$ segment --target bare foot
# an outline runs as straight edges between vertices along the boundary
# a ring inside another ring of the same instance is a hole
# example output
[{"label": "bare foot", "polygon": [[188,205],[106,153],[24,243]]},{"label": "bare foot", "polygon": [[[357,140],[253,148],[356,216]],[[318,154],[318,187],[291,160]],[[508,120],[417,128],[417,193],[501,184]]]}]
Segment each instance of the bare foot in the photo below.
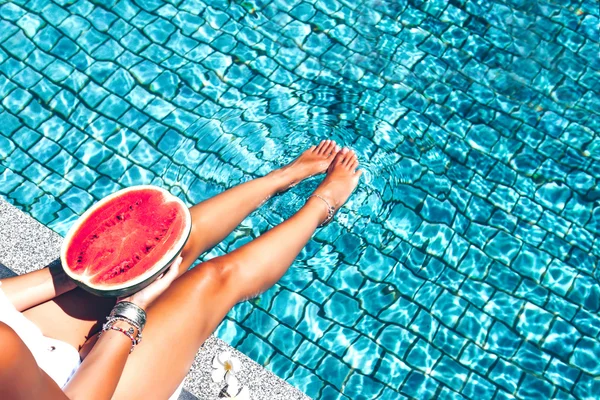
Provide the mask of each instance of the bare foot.
[{"label": "bare foot", "polygon": [[286,189],[309,177],[323,173],[327,170],[335,156],[339,152],[339,148],[334,140],[323,140],[317,146],[313,146],[305,151],[295,160],[291,163],[272,173],[277,174],[285,178],[286,183],[283,189]]},{"label": "bare foot", "polygon": [[322,202],[325,206],[323,199],[337,211],[348,199],[358,184],[359,179],[362,174],[362,170],[357,170],[359,164],[358,159],[354,151],[344,148],[338,153],[329,167],[327,172],[327,176],[315,191],[314,194],[322,198],[315,197],[311,197],[311,201]]}]

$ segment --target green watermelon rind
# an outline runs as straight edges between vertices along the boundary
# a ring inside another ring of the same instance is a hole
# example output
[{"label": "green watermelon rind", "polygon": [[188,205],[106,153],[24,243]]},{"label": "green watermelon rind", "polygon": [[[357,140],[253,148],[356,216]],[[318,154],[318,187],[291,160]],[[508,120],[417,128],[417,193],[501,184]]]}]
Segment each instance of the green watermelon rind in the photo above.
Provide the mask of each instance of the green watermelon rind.
[{"label": "green watermelon rind", "polygon": [[[164,189],[153,185],[139,185],[120,190],[100,200],[82,214],[69,230],[62,243],[60,256],[63,269],[69,278],[75,282],[82,289],[97,296],[106,297],[122,297],[130,295],[141,290],[150,284],[171,265],[180,254],[188,239],[191,233],[191,215],[188,208],[181,199],[173,195]],[[178,202],[185,214],[186,222],[186,229],[172,249],[177,249],[170,258],[167,253],[160,261],[165,260],[168,256],[168,261],[161,266],[162,262],[157,263],[155,267],[145,272],[140,276],[135,278],[131,281],[116,285],[108,285],[104,286],[91,284],[81,280],[79,275],[73,274],[67,266],[66,255],[69,245],[71,239],[78,229],[96,209],[122,195],[129,192],[138,190],[153,190],[161,192],[168,201],[173,201]]]}]

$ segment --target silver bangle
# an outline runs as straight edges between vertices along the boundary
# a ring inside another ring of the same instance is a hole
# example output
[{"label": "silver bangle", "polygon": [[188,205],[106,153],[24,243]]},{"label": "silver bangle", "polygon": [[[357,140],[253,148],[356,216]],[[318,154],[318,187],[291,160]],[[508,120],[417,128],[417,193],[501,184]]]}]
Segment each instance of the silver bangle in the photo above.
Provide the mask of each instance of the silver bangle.
[{"label": "silver bangle", "polygon": [[117,302],[114,307],[110,313],[109,317],[121,317],[126,319],[130,321],[138,327],[140,332],[142,331],[146,323],[146,312],[141,308],[133,303],[125,301]]}]

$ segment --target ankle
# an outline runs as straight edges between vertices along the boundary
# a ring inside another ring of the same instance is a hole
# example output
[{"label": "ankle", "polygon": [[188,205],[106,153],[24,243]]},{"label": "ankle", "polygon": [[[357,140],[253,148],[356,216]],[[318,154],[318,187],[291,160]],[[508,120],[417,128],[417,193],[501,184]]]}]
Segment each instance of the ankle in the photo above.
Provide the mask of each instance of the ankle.
[{"label": "ankle", "polygon": [[266,177],[273,181],[276,187],[276,192],[279,192],[285,190],[299,182],[291,173],[291,172],[284,167],[276,170],[272,171],[264,177]]},{"label": "ankle", "polygon": [[320,208],[325,211],[325,213],[320,221],[321,221],[319,227],[325,226],[330,223],[333,219],[335,214],[337,210],[331,200],[325,197],[315,193],[311,195],[307,198],[307,203],[315,200],[320,203]]}]

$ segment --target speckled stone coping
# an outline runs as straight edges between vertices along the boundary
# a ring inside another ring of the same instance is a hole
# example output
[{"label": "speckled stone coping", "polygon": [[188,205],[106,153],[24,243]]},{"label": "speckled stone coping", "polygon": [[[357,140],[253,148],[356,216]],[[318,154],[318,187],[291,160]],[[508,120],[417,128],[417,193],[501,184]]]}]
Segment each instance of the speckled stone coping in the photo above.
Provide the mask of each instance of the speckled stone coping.
[{"label": "speckled stone coping", "polygon": [[[217,399],[223,386],[211,380],[212,360],[215,355],[223,351],[230,351],[241,360],[242,369],[238,376],[241,384],[249,387],[252,399],[257,400],[267,399],[272,400],[284,399],[289,400],[302,400],[310,398],[266,369],[218,338],[211,336],[199,350],[195,360],[185,380],[185,390],[179,400],[188,400],[197,398],[202,400]],[[4,200],[0,198],[0,269],[2,265],[19,274],[42,268],[53,262],[57,262],[62,237],[44,226],[11,205]]]}]

